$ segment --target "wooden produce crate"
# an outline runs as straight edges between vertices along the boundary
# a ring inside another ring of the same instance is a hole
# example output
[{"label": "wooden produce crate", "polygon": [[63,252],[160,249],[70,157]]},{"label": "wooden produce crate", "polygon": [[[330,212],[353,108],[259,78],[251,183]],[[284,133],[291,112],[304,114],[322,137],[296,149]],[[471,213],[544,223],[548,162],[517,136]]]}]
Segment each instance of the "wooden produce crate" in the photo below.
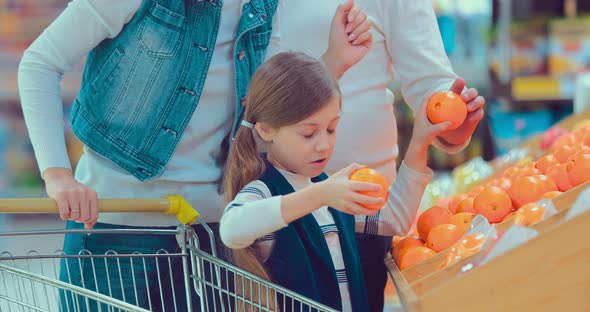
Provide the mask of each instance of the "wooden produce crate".
[{"label": "wooden produce crate", "polygon": [[[409,311],[582,311],[590,311],[590,243],[587,239],[590,232],[590,210],[566,222],[564,218],[582,190],[590,187],[590,181],[579,186],[554,198],[553,201],[558,213],[533,226],[540,233],[537,237],[480,267],[461,273],[462,268],[483,255],[477,254],[437,272],[437,267],[445,259],[447,251],[443,251],[419,264],[400,272],[392,258],[387,258],[386,262],[401,302]],[[503,231],[511,225],[508,220],[495,226]]]}]

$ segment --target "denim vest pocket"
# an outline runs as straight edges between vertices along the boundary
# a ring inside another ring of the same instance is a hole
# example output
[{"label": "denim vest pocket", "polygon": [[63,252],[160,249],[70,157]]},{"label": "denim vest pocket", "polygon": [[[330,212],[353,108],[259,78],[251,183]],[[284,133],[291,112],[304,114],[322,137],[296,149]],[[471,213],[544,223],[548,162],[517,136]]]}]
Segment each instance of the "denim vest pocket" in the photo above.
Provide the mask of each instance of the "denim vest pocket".
[{"label": "denim vest pocket", "polygon": [[123,57],[124,56],[124,52],[118,48],[115,48],[112,53],[107,59],[101,68],[99,72],[91,83],[90,87],[93,93],[97,93],[101,90],[103,86],[107,85],[108,86],[107,82],[112,80],[113,76],[112,74]]},{"label": "denim vest pocket", "polygon": [[145,16],[142,21],[137,34],[138,38],[142,45],[147,51],[149,55],[160,58],[173,58],[181,43],[181,39],[183,34],[184,16],[174,12],[164,7],[156,2],[150,10],[150,13]]},{"label": "denim vest pocket", "polygon": [[258,64],[264,63],[266,57],[267,49],[270,41],[272,30],[268,30],[263,32],[251,34],[252,45],[255,52],[255,54]]}]

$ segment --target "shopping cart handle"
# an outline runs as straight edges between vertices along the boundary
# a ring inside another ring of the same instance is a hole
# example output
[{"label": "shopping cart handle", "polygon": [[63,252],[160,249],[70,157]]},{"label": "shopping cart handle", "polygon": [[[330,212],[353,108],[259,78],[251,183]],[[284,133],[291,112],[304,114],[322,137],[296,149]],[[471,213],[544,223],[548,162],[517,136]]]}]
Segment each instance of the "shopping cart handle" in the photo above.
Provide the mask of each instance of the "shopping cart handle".
[{"label": "shopping cart handle", "polygon": [[[146,199],[99,199],[99,212],[158,212],[173,215],[183,224],[191,224],[195,222],[200,215],[181,195],[175,195],[164,198]],[[0,213],[58,213],[59,211],[55,200],[47,198],[28,198],[26,199],[0,199]]]}]

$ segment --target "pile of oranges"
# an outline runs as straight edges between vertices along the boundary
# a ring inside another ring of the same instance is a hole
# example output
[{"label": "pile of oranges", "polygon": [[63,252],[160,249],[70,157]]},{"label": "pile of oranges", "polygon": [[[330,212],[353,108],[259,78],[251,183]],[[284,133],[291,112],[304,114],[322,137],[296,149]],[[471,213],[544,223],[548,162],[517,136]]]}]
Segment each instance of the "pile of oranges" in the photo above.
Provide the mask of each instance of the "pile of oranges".
[{"label": "pile of oranges", "polygon": [[[466,193],[457,194],[450,198],[442,201],[419,215],[416,228],[404,237],[395,237],[391,255],[402,270],[422,261],[443,250],[450,248],[446,262],[442,267],[454,262],[459,258],[465,257],[465,253],[457,254],[463,239],[468,239],[464,235],[467,231],[474,216],[480,214],[487,218],[490,223],[510,222],[524,226],[531,226],[542,220],[545,212],[543,207],[537,204],[538,200],[552,198],[578,185],[590,180],[590,125],[564,134],[555,141],[548,154],[536,160],[523,165],[507,167],[499,177],[494,178],[483,185],[476,186]],[[474,245],[473,236],[465,244]]]}]

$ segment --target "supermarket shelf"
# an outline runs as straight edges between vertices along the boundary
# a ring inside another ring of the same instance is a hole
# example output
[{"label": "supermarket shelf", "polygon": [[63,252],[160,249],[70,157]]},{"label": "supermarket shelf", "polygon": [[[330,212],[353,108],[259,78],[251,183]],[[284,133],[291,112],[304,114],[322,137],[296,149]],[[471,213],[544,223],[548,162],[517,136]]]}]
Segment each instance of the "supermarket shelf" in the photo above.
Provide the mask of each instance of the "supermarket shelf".
[{"label": "supermarket shelf", "polygon": [[525,76],[521,77],[516,77],[511,80],[511,94],[513,99],[517,101],[572,101],[574,90],[574,83],[573,79],[562,78],[549,76]]},{"label": "supermarket shelf", "polygon": [[560,83],[557,79],[549,76],[524,76],[522,77],[516,77],[510,80],[509,84],[503,84],[494,77],[491,80],[491,88],[494,99],[509,99],[511,107],[517,110],[523,107],[529,106],[534,103],[540,104],[544,106],[569,106],[573,105],[573,82]]}]

